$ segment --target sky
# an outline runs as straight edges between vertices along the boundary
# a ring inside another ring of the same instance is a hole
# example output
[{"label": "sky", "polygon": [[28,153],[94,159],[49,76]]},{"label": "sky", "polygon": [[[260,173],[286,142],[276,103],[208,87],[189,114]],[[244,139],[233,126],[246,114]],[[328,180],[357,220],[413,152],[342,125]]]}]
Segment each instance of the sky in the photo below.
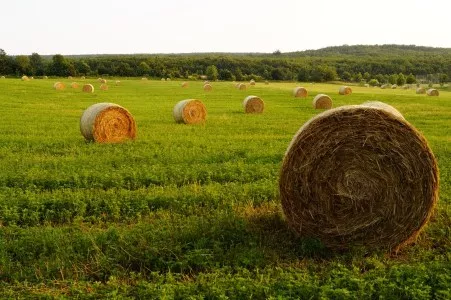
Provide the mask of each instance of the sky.
[{"label": "sky", "polygon": [[415,0],[407,1],[385,0],[369,1],[347,0],[313,0],[309,1],[297,0],[229,0],[225,1],[145,0],[80,0],[76,1],[46,0],[20,0],[16,1],[2,1],[0,8],[0,48],[10,55],[29,55],[34,52],[44,55],[59,54],[116,54],[161,53],[222,52],[288,52],[322,48],[330,46],[365,44],[402,44],[451,48],[451,0]]}]

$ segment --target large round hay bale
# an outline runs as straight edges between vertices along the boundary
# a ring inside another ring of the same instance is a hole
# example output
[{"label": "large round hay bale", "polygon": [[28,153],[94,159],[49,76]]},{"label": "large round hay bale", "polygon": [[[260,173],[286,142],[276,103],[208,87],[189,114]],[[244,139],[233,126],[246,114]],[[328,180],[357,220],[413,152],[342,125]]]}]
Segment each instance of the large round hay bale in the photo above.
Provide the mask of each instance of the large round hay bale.
[{"label": "large round hay bale", "polygon": [[66,88],[64,87],[66,87],[64,83],[60,82],[56,82],[55,84],[54,82],[53,88],[56,90],[62,90]]},{"label": "large round hay bale", "polygon": [[381,89],[385,89],[391,86],[388,84],[383,84],[382,86],[381,84]]},{"label": "large round hay bale", "polygon": [[83,86],[82,91],[88,93],[94,93],[94,86],[91,84],[86,84],[84,85]]},{"label": "large round hay bale", "polygon": [[249,83],[251,85],[255,85],[255,80],[253,79],[251,79]]},{"label": "large round hay bale", "polygon": [[107,84],[101,84],[100,89],[104,91],[108,90],[109,88]]},{"label": "large round hay bale", "polygon": [[76,82],[72,82],[71,85],[72,88],[77,89],[79,88],[79,84]]},{"label": "large round hay bale", "polygon": [[161,81],[165,81],[166,79],[165,78],[161,78]]},{"label": "large round hay bale", "polygon": [[239,83],[238,85],[238,89],[241,90],[246,90],[247,88],[246,84],[242,83]]},{"label": "large round hay bale", "polygon": [[431,89],[433,88],[429,89],[426,91],[426,92],[428,96],[439,96],[439,91],[436,89]]},{"label": "large round hay bale", "polygon": [[188,85],[188,82],[183,82],[181,85],[182,88],[188,87],[189,83]]},{"label": "large round hay bale", "polygon": [[308,96],[308,90],[303,87],[295,87],[292,92],[293,96],[296,97],[302,97],[304,98]]},{"label": "large round hay bale", "polygon": [[5,76],[1,76],[0,78],[3,79],[5,79]]},{"label": "large round hay bale", "polygon": [[166,78],[166,81],[171,81],[171,78],[167,77],[169,78]]},{"label": "large round hay bale", "polygon": [[208,91],[208,92],[212,90],[212,86],[209,84],[204,84],[203,89],[204,91]]},{"label": "large round hay bale", "polygon": [[21,80],[24,81],[29,81],[29,77],[25,75],[21,77]]},{"label": "large round hay bale", "polygon": [[246,97],[243,102],[243,106],[245,111],[245,113],[263,113],[264,109],[264,103],[262,99],[260,97],[251,95]]},{"label": "large round hay bale", "polygon": [[355,246],[396,250],[414,240],[430,217],[438,197],[438,172],[436,160],[424,137],[410,123],[383,108],[365,105],[351,105],[328,110],[314,117],[302,126],[292,140],[284,157],[279,184],[282,205],[288,224],[299,236],[319,239],[326,246],[333,249],[345,249]]},{"label": "large round hay bale", "polygon": [[341,86],[339,89],[339,94],[342,95],[349,95],[353,92],[352,91],[351,87],[347,86]]},{"label": "large round hay bale", "polygon": [[366,84],[365,82],[364,87],[369,87],[370,86],[367,82]]},{"label": "large round hay bale", "polygon": [[119,105],[111,103],[97,103],[87,108],[82,114],[80,122],[80,129],[82,134],[86,140],[102,143],[117,143],[136,138],[136,126],[134,118],[127,109]]},{"label": "large round hay bale", "polygon": [[265,85],[269,85],[269,81],[266,80],[265,83]]},{"label": "large round hay bale", "polygon": [[195,99],[188,99],[180,101],[176,104],[173,110],[173,116],[176,122],[179,123],[192,124],[205,122],[207,113],[205,105],[199,100]]},{"label": "large round hay bale", "polygon": [[328,109],[332,108],[332,100],[328,95],[324,94],[319,94],[315,96],[313,100],[313,107],[316,109]]},{"label": "large round hay bale", "polygon": [[121,81],[117,80],[115,82],[116,87],[117,86],[121,85]]},{"label": "large round hay bale", "polygon": [[390,87],[393,89],[397,89],[398,86],[395,84],[394,84]]},{"label": "large round hay bale", "polygon": [[416,94],[425,94],[426,92],[425,88],[421,87],[418,87],[416,90]]}]

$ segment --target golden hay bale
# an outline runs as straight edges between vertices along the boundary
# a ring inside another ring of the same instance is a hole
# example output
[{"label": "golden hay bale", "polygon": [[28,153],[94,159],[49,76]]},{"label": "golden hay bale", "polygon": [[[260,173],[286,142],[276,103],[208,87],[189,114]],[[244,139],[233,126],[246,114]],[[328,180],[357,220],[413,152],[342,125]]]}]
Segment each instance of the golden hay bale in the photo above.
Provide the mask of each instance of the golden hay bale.
[{"label": "golden hay bale", "polygon": [[341,86],[339,89],[339,94],[342,95],[349,95],[353,92],[352,91],[351,87],[347,86]]},{"label": "golden hay bale", "polygon": [[0,78],[3,79],[5,79],[5,76],[1,76]]},{"label": "golden hay bale", "polygon": [[207,113],[205,105],[199,100],[195,99],[189,99],[180,101],[176,104],[173,110],[173,116],[176,122],[179,123],[192,124],[205,122]]},{"label": "golden hay bale", "polygon": [[106,79],[102,79],[101,78],[100,83],[105,84],[107,83],[107,80]]},{"label": "golden hay bale", "polygon": [[31,75],[30,80],[34,80],[34,77],[32,76]]},{"label": "golden hay bale", "polygon": [[328,95],[324,94],[319,94],[315,96],[313,100],[313,107],[316,109],[328,109],[332,108],[332,100]]},{"label": "golden hay bale", "polygon": [[392,89],[396,89],[397,87],[396,83],[395,85],[394,83],[391,87]]},{"label": "golden hay bale", "polygon": [[148,80],[148,78],[146,77],[144,77],[140,80]]},{"label": "golden hay bale", "polygon": [[326,247],[333,249],[346,249],[356,246],[395,250],[413,241],[430,218],[438,197],[438,172],[436,160],[424,137],[408,122],[383,109],[365,105],[350,105],[328,110],[314,117],[302,126],[291,141],[284,158],[279,183],[282,206],[289,226],[300,236],[319,239]]},{"label": "golden hay bale", "polygon": [[205,82],[204,80],[204,86],[206,84],[210,84],[210,81],[206,80]]},{"label": "golden hay bale", "polygon": [[296,97],[302,97],[304,98],[308,96],[308,90],[303,87],[295,87],[292,92],[293,96]]},{"label": "golden hay bale", "polygon": [[109,89],[108,85],[106,84],[101,84],[100,89],[105,91]]},{"label": "golden hay bale", "polygon": [[71,85],[72,88],[77,89],[79,88],[79,84],[75,82],[72,82]]},{"label": "golden hay bale", "polygon": [[171,81],[171,78],[166,78],[166,81]]},{"label": "golden hay bale", "polygon": [[251,79],[249,84],[251,85],[255,85],[255,80]]},{"label": "golden hay bale", "polygon": [[211,91],[212,90],[212,86],[210,84],[206,84],[203,86],[203,90],[206,91]]},{"label": "golden hay bale", "polygon": [[117,85],[118,87],[121,83],[121,81],[117,80],[115,82],[116,87]]},{"label": "golden hay bale", "polygon": [[25,75],[21,77],[21,80],[24,81],[29,81],[29,80],[28,76]]},{"label": "golden hay bale", "polygon": [[263,113],[264,109],[264,103],[262,99],[260,97],[251,95],[246,97],[243,102],[243,106],[245,111],[245,113]]},{"label": "golden hay bale", "polygon": [[189,83],[188,85],[188,82],[183,82],[181,85],[182,88],[188,87]]},{"label": "golden hay bale", "polygon": [[83,85],[82,91],[85,92],[90,93],[94,93],[94,86],[91,84],[87,84]]},{"label": "golden hay bale", "polygon": [[387,84],[383,84],[381,87],[381,89],[385,89],[389,87],[391,85]]},{"label": "golden hay bale", "polygon": [[166,79],[165,78],[161,78],[161,81],[165,81]]},{"label": "golden hay bale", "polygon": [[433,88],[429,89],[426,91],[426,92],[428,96],[439,96],[439,91],[435,89],[431,89]]},{"label": "golden hay bale", "polygon": [[56,82],[53,86],[54,89],[58,90],[62,90],[66,88],[65,84],[61,82]]},{"label": "golden hay bale", "polygon": [[82,114],[80,122],[80,129],[82,134],[86,140],[102,143],[117,143],[136,138],[136,124],[134,118],[124,107],[111,103],[97,103],[87,108]]},{"label": "golden hay bale", "polygon": [[394,116],[399,118],[405,120],[404,116],[395,108],[392,106],[383,102],[377,101],[369,101],[363,103],[362,106],[373,108],[381,109],[394,115]]},{"label": "golden hay bale", "polygon": [[425,88],[421,87],[420,87],[416,89],[416,94],[425,94],[426,92]]},{"label": "golden hay bale", "polygon": [[235,88],[237,88],[238,89],[241,83],[236,83],[234,84]]},{"label": "golden hay bale", "polygon": [[238,89],[241,90],[246,90],[247,88],[247,86],[243,83],[239,83],[238,85]]}]

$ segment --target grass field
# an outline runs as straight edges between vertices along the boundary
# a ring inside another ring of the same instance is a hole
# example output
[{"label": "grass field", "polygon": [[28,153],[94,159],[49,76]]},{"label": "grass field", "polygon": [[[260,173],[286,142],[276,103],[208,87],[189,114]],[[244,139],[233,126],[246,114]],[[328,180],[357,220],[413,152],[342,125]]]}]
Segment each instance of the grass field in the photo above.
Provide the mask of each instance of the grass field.
[{"label": "grass field", "polygon": [[[201,82],[190,82],[189,88],[180,88],[181,82],[122,80],[120,87],[110,83],[109,91],[99,91],[100,84],[95,79],[79,81],[93,83],[96,89],[93,95],[70,88],[70,81],[63,80],[68,87],[63,91],[52,90],[54,79],[23,82],[18,79],[1,79],[0,84],[0,102],[2,106],[0,131],[0,298],[79,298],[248,299],[451,299],[451,91],[441,90],[439,98],[418,95],[412,90],[353,87],[353,95],[338,96],[338,84],[304,84],[310,93],[308,99],[292,98],[291,93],[294,83],[257,84],[246,91],[238,91],[231,82],[213,83],[213,92],[203,92]],[[302,124],[319,112],[312,108],[312,99],[318,92],[331,95],[335,106],[358,104],[368,100],[379,100],[394,106],[425,135],[437,158],[440,170],[440,199],[435,215],[416,243],[393,256],[383,252],[369,253],[359,248],[345,253],[332,253],[315,241],[296,238],[286,226],[278,197],[278,177],[284,153],[293,136]],[[126,107],[135,117],[138,132],[136,141],[121,144],[104,144],[86,143],[79,131],[79,119],[85,108],[97,102],[113,102]],[[208,109],[206,125],[188,126],[174,123],[171,110],[177,102],[188,98],[200,98]],[[260,115],[245,115],[241,104],[246,95],[258,95],[265,101],[265,113]]]}]

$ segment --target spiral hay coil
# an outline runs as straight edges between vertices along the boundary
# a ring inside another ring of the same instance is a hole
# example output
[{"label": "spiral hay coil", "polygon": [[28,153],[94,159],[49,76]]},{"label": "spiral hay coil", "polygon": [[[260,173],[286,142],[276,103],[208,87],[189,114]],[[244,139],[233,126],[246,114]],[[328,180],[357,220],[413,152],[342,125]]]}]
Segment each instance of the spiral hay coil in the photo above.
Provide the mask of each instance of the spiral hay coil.
[{"label": "spiral hay coil", "polygon": [[327,95],[323,94],[319,94],[315,96],[313,100],[313,108],[318,109],[328,109],[332,108],[332,99]]},{"label": "spiral hay coil", "polygon": [[88,93],[94,93],[94,86],[91,84],[86,84],[84,85],[83,86],[82,91]]},{"label": "spiral hay coil", "polygon": [[243,106],[245,111],[245,113],[263,113],[264,109],[264,103],[262,99],[260,97],[251,95],[246,97],[243,102]]},{"label": "spiral hay coil", "polygon": [[438,195],[438,170],[435,158],[424,137],[409,123],[392,111],[386,110],[386,104],[377,103],[345,106],[326,111],[314,117],[303,125],[293,138],[284,157],[279,184],[282,205],[288,224],[299,236],[316,238],[329,248],[342,250],[355,246],[363,246],[369,249],[382,249],[395,250],[415,240],[418,234],[428,221],[436,204]]},{"label": "spiral hay coil", "polygon": [[348,95],[352,94],[352,90],[351,87],[347,86],[341,86],[339,89],[339,94],[342,95]]},{"label": "spiral hay coil", "polygon": [[188,99],[180,101],[176,104],[173,110],[173,116],[176,122],[178,123],[193,124],[205,122],[207,113],[205,105],[199,100],[195,99]]},{"label": "spiral hay coil", "polygon": [[293,96],[296,97],[302,97],[304,98],[308,96],[308,90],[303,87],[295,87],[292,92]]},{"label": "spiral hay coil", "polygon": [[80,129],[82,134],[86,140],[101,143],[119,143],[136,137],[136,124],[134,118],[124,107],[111,103],[97,103],[87,108],[82,114],[80,122]]},{"label": "spiral hay coil", "polygon": [[65,85],[64,83],[60,82],[56,82],[55,84],[54,82],[53,88],[56,90],[64,90],[66,86]]},{"label": "spiral hay coil", "polygon": [[426,92],[427,95],[430,96],[439,96],[439,91],[436,89],[431,89],[433,88],[429,89]]}]

